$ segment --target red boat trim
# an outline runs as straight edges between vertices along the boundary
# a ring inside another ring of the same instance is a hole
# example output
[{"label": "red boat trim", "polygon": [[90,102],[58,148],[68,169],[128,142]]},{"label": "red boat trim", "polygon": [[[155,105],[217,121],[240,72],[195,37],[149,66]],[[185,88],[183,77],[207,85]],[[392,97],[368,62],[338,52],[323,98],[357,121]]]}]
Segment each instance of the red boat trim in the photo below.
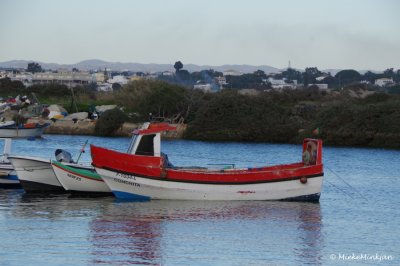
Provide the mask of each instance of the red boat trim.
[{"label": "red boat trim", "polygon": [[111,171],[117,173],[132,175],[137,177],[155,180],[162,181],[172,182],[189,183],[202,184],[225,185],[244,185],[249,184],[272,183],[282,182],[286,181],[299,180],[303,177],[310,178],[314,178],[324,176],[323,172],[315,174],[305,175],[299,176],[295,176],[284,178],[275,179],[267,180],[259,180],[247,182],[242,182],[238,181],[234,182],[223,182],[203,181],[185,180],[161,177],[146,176],[129,172],[122,171],[107,167],[98,167],[93,164],[91,165],[95,166],[95,167]]},{"label": "red boat trim", "polygon": [[62,170],[70,173],[77,176],[91,180],[97,181],[100,182],[104,182],[104,180],[97,179],[82,175],[75,172],[73,172],[67,169],[61,167],[55,164],[52,164],[56,167]]}]

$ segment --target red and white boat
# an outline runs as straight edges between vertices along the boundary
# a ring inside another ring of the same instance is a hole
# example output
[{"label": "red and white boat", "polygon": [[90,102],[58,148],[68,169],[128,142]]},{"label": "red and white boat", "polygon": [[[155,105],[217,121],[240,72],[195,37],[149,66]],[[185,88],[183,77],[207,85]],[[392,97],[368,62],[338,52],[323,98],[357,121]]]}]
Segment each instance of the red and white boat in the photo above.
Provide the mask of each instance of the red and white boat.
[{"label": "red and white boat", "polygon": [[118,198],[142,200],[157,199],[190,200],[282,200],[319,201],[323,179],[322,148],[322,141],[315,139],[305,139],[303,145],[303,155],[308,152],[306,163],[301,160],[297,163],[251,168],[231,169],[219,170],[196,167],[173,167],[168,161],[167,157],[161,153],[161,135],[163,131],[175,130],[176,128],[164,123],[148,124],[143,128],[135,131],[127,154],[91,145],[92,163],[98,173]]}]

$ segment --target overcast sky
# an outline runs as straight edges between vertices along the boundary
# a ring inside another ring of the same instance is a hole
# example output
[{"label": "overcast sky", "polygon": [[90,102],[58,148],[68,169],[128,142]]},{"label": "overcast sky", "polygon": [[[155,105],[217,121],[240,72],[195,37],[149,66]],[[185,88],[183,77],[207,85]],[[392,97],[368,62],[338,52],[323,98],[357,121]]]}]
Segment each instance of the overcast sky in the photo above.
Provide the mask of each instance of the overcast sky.
[{"label": "overcast sky", "polygon": [[88,59],[100,59],[113,62],[170,63],[180,60],[185,64],[215,65],[234,64],[269,65],[280,68],[286,68],[290,59],[292,67],[300,68],[315,66],[320,69],[345,68],[383,70],[390,67],[400,69],[400,0],[273,0],[201,0],[114,0],[110,1],[98,0],[0,0],[0,61],[23,59],[57,63],[75,63]]}]

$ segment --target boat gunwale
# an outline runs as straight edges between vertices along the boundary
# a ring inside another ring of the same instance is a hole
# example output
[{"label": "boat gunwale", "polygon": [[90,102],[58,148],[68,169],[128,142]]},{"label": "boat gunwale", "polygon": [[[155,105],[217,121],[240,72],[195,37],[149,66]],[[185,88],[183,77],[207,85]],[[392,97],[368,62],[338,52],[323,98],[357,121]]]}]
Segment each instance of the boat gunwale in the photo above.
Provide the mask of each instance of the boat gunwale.
[{"label": "boat gunwale", "polygon": [[302,178],[314,178],[324,176],[324,172],[323,171],[316,173],[304,175],[284,177],[282,177],[271,179],[267,179],[247,181],[236,181],[232,182],[222,181],[197,180],[191,179],[182,179],[167,177],[162,177],[148,176],[140,174],[137,174],[120,170],[114,168],[106,167],[99,167],[94,165],[95,168],[103,169],[109,171],[119,174],[132,175],[136,177],[150,179],[159,181],[174,182],[187,183],[202,184],[225,185],[246,185],[250,184],[273,183],[282,182],[294,180],[299,180]]},{"label": "boat gunwale", "polygon": [[[78,176],[84,178],[100,182],[104,182],[104,180],[100,177],[101,176],[97,177],[93,174],[92,173],[93,177],[85,174],[84,173],[76,172],[70,169],[71,168],[75,169],[74,167],[66,165],[63,164],[58,162],[52,161],[52,165],[64,171]],[[80,171],[82,170],[90,172],[89,171],[91,170],[87,169],[79,169]]]}]

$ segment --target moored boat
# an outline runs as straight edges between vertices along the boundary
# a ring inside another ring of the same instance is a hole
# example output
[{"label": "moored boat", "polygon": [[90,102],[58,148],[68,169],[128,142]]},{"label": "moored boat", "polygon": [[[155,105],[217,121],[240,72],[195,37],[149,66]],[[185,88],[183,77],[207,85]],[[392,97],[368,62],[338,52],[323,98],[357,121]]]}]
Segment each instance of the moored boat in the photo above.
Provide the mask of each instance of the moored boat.
[{"label": "moored boat", "polygon": [[2,156],[0,158],[0,188],[21,188],[21,186],[14,168],[8,159],[8,155],[10,154],[11,148],[11,141],[13,141],[9,138],[3,138],[0,140],[4,140],[4,148]]},{"label": "moored boat", "polygon": [[0,137],[7,138],[20,138],[37,137],[41,137],[45,128],[49,126],[51,124],[45,123],[46,124],[31,123],[20,125],[15,125],[15,123],[12,123],[8,124],[0,125]]},{"label": "moored boat", "polygon": [[67,192],[76,193],[80,193],[84,194],[88,193],[92,194],[112,194],[110,189],[105,183],[101,177],[97,174],[92,166],[88,166],[69,164],[67,165],[56,161],[52,161],[52,167],[57,178],[61,184]]},{"label": "moored boat", "polygon": [[305,139],[303,145],[304,160],[296,163],[252,168],[230,169],[220,170],[191,167],[173,167],[169,162],[167,157],[161,153],[161,133],[167,131],[176,129],[167,124],[162,123],[158,124],[151,124],[146,128],[135,131],[127,154],[91,145],[92,163],[98,173],[118,198],[145,200],[154,199],[201,200],[282,200],[319,201],[323,178],[322,149],[322,141],[315,139]]},{"label": "moored boat", "polygon": [[61,193],[65,192],[65,190],[60,183],[57,178],[51,166],[51,161],[52,160],[38,157],[24,156],[9,156],[8,158],[11,162],[17,174],[19,180],[23,188],[27,192],[37,192],[42,193],[46,192],[57,193]]}]

